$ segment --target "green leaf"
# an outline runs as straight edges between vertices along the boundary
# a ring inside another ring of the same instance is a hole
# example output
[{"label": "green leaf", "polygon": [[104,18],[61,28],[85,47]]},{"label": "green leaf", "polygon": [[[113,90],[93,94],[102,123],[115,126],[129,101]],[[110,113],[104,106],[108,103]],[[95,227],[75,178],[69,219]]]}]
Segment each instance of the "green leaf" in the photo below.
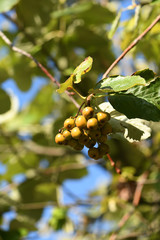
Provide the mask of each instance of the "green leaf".
[{"label": "green leaf", "polygon": [[8,111],[9,111],[9,110],[11,106],[11,101],[9,96],[4,90],[0,88],[0,114],[2,114]]},{"label": "green leaf", "polygon": [[151,4],[155,4],[160,3],[160,0],[152,0]]},{"label": "green leaf", "polygon": [[136,127],[126,122],[122,121],[121,124],[122,126],[128,130],[126,137],[134,140],[140,141],[142,136],[144,132],[139,129]]},{"label": "green leaf", "polygon": [[21,239],[20,232],[16,230],[11,230],[3,231],[5,230],[0,230],[0,240],[10,240],[8,239],[16,240],[20,240]]},{"label": "green leaf", "polygon": [[84,2],[72,5],[71,7],[65,8],[54,12],[52,15],[53,18],[58,18],[66,16],[75,16],[80,19],[83,19],[84,23],[88,25],[94,25],[105,24],[112,21],[114,17],[114,14],[108,9],[99,4],[92,3],[91,1],[87,2]]},{"label": "green leaf", "polygon": [[160,111],[157,107],[143,99],[142,99],[130,94],[115,94],[117,95],[109,96],[109,98],[108,98],[113,107],[118,111],[126,115],[129,119],[134,118],[139,118],[144,119],[150,121],[160,121]]},{"label": "green leaf", "polygon": [[61,84],[59,89],[57,91],[58,93],[62,93],[69,87],[73,87],[73,83],[80,83],[81,81],[81,76],[88,72],[88,70],[89,72],[92,66],[93,60],[90,56],[88,57],[75,69],[71,75],[65,82]]},{"label": "green leaf", "polygon": [[157,77],[154,81],[150,83],[150,85],[144,87],[142,86],[137,86],[128,90],[127,93],[130,93],[134,95],[139,98],[143,99],[150,103],[155,105],[156,107],[160,109],[160,77]]},{"label": "green leaf", "polygon": [[38,229],[35,226],[35,221],[33,219],[21,214],[18,214],[16,217],[16,219],[13,219],[10,223],[10,229],[13,230],[17,230],[21,228],[22,230],[22,228],[25,229],[32,231],[34,231]]},{"label": "green leaf", "polygon": [[52,13],[52,17],[55,18],[59,18],[65,16],[69,16],[73,14],[76,15],[74,14],[78,14],[82,12],[86,11],[90,9],[92,4],[89,2],[85,2],[87,3],[78,4],[77,6],[77,4],[70,7],[65,8],[54,12]]},{"label": "green leaf", "polygon": [[111,28],[108,34],[108,38],[111,39],[112,39],[112,38],[114,35],[118,27],[120,22],[121,14],[122,13],[120,10],[112,24]]},{"label": "green leaf", "polygon": [[5,12],[11,10],[13,6],[19,2],[19,0],[6,0],[8,1],[4,0],[1,0],[0,3],[0,12]]},{"label": "green leaf", "polygon": [[59,174],[59,183],[62,183],[64,180],[69,179],[79,179],[87,175],[88,173],[86,168],[85,167],[81,169],[73,169],[64,171],[60,173]]},{"label": "green leaf", "polygon": [[146,82],[145,82],[144,78],[143,78],[139,76],[125,76],[127,77],[121,76],[112,76],[114,77],[109,77],[100,81],[97,85],[96,88],[100,88],[99,89],[107,92],[111,91],[118,92],[126,90],[133,87],[137,85],[145,85]]},{"label": "green leaf", "polygon": [[71,75],[64,83],[60,84],[60,88],[57,90],[55,90],[59,93],[63,93],[67,88],[72,87],[73,83],[74,76],[72,73]]}]

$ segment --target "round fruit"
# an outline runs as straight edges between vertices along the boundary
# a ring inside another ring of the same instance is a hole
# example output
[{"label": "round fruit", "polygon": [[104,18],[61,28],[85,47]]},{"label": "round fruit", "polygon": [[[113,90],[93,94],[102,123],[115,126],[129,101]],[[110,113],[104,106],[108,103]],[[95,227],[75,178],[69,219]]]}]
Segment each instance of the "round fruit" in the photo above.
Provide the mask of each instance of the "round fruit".
[{"label": "round fruit", "polygon": [[76,139],[79,139],[82,134],[82,131],[79,129],[81,128],[75,127],[71,130],[71,136]]},{"label": "round fruit", "polygon": [[88,142],[89,138],[89,137],[85,131],[83,134],[82,132],[82,134],[78,140],[80,144],[84,145]]},{"label": "round fruit", "polygon": [[71,132],[67,130],[66,129],[63,133],[63,135],[66,140],[70,140],[72,136],[71,137]]},{"label": "round fruit", "polygon": [[99,112],[98,111],[97,116],[98,124],[99,122],[100,126],[103,126],[106,122],[110,120],[110,114],[108,113],[103,112]]},{"label": "round fruit", "polygon": [[75,127],[75,123],[74,119],[70,118],[69,118],[65,120],[64,123],[64,128],[67,128],[65,129],[70,130]]},{"label": "round fruit", "polygon": [[72,138],[72,140],[71,138],[68,142],[68,145],[74,148],[78,143],[78,140]]},{"label": "round fruit", "polygon": [[102,156],[108,153],[109,151],[109,146],[107,144],[103,143],[101,145],[100,143],[98,150],[99,148],[100,155],[102,155]]},{"label": "round fruit", "polygon": [[88,133],[91,138],[96,139],[100,138],[101,134],[101,131],[97,129],[98,130],[89,130],[89,132]]},{"label": "round fruit", "polygon": [[76,119],[76,126],[80,128],[81,129],[85,129],[87,125],[87,122],[84,116],[78,116]]},{"label": "round fruit", "polygon": [[61,145],[65,144],[65,140],[64,136],[60,133],[58,133],[55,137],[55,141],[56,143]]},{"label": "round fruit", "polygon": [[74,148],[75,150],[80,151],[83,149],[84,145],[80,144],[81,143],[77,143],[77,144]]},{"label": "round fruit", "polygon": [[93,147],[94,148],[90,148],[88,151],[88,153],[89,157],[94,159],[97,160],[99,159],[99,150],[97,148]]},{"label": "round fruit", "polygon": [[86,141],[85,145],[87,148],[92,148],[96,143],[96,141],[91,138],[89,138],[87,142]]},{"label": "round fruit", "polygon": [[85,107],[82,112],[82,115],[87,119],[91,118],[92,116],[93,118],[94,110],[92,107]]},{"label": "round fruit", "polygon": [[101,132],[103,135],[107,134],[112,133],[112,127],[107,121],[104,126],[101,128]]},{"label": "round fruit", "polygon": [[93,130],[97,129],[98,125],[98,122],[96,118],[90,118],[87,122],[87,128]]},{"label": "round fruit", "polygon": [[107,135],[101,135],[98,139],[97,137],[97,141],[100,143],[105,143],[107,140]]}]

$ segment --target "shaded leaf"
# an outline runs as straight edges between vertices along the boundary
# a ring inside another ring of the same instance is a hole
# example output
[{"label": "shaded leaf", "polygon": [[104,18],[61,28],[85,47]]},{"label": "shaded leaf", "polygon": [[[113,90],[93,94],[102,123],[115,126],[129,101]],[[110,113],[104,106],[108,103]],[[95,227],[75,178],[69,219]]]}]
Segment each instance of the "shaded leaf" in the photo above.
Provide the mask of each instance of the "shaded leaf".
[{"label": "shaded leaf", "polygon": [[61,184],[64,180],[69,179],[79,179],[87,175],[88,172],[86,168],[85,167],[81,169],[73,169],[64,171],[60,173],[59,174],[59,181]]},{"label": "shaded leaf", "polygon": [[153,79],[154,79],[154,78],[156,75],[152,70],[148,69],[142,69],[144,70],[140,70],[134,73],[133,76],[138,75],[145,79],[146,81],[147,82]]},{"label": "shaded leaf", "polygon": [[84,2],[80,3],[80,2],[77,4],[75,4],[70,7],[65,8],[57,11],[52,14],[53,18],[59,18],[65,16],[69,16],[71,15],[84,20],[86,25],[93,24],[95,25],[104,24],[108,23],[112,21],[114,16],[113,12],[99,4],[96,4],[92,2]]},{"label": "shaded leaf", "polygon": [[130,94],[117,94],[113,96],[109,96],[109,100],[113,107],[118,111],[126,115],[129,119],[134,118],[139,118],[144,119],[150,121],[160,121],[160,111],[157,107],[150,103],[145,100],[142,99]]},{"label": "shaded leaf", "polygon": [[0,230],[0,240],[2,239],[3,240],[9,240],[10,239],[15,240],[19,240],[21,238],[20,233],[20,232],[16,230],[6,231]]},{"label": "shaded leaf", "polygon": [[139,85],[145,85],[146,82],[145,81],[142,77],[138,76],[125,76],[127,77],[121,76],[112,76],[114,77],[109,77],[100,81],[96,86],[96,88],[100,88],[98,89],[108,92],[110,88],[110,92],[111,91],[117,92],[126,90],[134,86]]},{"label": "shaded leaf", "polygon": [[128,90],[127,93],[131,93],[131,94],[135,95],[135,96],[145,100],[150,103],[155,105],[156,107],[160,109],[160,77],[157,77],[155,80],[150,83],[150,85],[144,87],[142,86],[137,86]]},{"label": "shaded leaf", "polygon": [[11,101],[9,96],[4,90],[0,88],[0,114],[2,114],[8,111],[9,111],[9,110],[11,106]]},{"label": "shaded leaf", "polygon": [[38,228],[35,227],[35,221],[31,218],[28,217],[24,215],[19,214],[15,217],[17,218],[13,220],[10,222],[10,229],[13,230],[17,230],[21,228],[22,228],[26,229],[30,231],[34,231]]}]

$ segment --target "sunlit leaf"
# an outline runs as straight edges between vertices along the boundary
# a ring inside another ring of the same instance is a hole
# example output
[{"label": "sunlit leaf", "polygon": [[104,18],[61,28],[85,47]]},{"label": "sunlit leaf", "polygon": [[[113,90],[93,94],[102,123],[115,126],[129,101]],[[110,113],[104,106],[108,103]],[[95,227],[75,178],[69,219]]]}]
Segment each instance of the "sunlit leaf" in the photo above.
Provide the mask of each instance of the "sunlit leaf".
[{"label": "sunlit leaf", "polygon": [[112,38],[114,35],[118,27],[120,22],[121,14],[122,13],[120,10],[112,24],[111,28],[108,34],[108,38],[111,39],[112,39]]},{"label": "sunlit leaf", "polygon": [[91,57],[87,57],[73,72],[69,78],[63,83],[62,83],[60,87],[57,91],[59,93],[60,93],[64,92],[67,88],[72,87],[73,87],[73,83],[80,83],[81,81],[81,76],[88,72],[88,70],[89,72],[92,66],[93,60]]},{"label": "sunlit leaf", "polygon": [[0,3],[0,12],[4,12],[8,11],[15,5],[20,1],[18,0],[6,0],[8,1],[4,0],[1,0]]},{"label": "sunlit leaf", "polygon": [[143,78],[139,76],[125,76],[127,77],[121,76],[112,76],[114,77],[109,77],[100,81],[96,86],[96,88],[107,92],[109,91],[108,88],[111,91],[118,92],[126,90],[133,87],[137,85],[145,85],[146,82],[145,82],[144,78]]}]

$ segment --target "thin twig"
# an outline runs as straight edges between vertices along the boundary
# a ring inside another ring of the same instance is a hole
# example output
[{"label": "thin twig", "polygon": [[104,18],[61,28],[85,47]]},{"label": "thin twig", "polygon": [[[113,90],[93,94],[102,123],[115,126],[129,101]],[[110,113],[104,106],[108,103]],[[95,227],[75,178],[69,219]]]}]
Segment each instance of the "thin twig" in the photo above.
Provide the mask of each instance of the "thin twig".
[{"label": "thin twig", "polygon": [[[29,53],[19,48],[18,48],[15,46],[13,44],[5,34],[1,31],[0,32],[0,36],[7,45],[10,46],[12,50],[19,53],[20,54],[25,56],[30,59],[34,61],[35,63],[43,72],[51,81],[59,87],[60,85],[60,84],[48,71],[40,62]],[[68,96],[73,103],[78,109],[79,107],[79,105],[76,100],[72,97],[68,91],[65,91]]]},{"label": "thin twig", "polygon": [[110,72],[121,59],[123,59],[123,58],[137,43],[152,29],[160,20],[160,15],[158,15],[158,17],[151,23],[149,27],[134,40],[122,53],[111,65],[106,71],[103,75],[102,79],[106,78],[107,76]]}]

